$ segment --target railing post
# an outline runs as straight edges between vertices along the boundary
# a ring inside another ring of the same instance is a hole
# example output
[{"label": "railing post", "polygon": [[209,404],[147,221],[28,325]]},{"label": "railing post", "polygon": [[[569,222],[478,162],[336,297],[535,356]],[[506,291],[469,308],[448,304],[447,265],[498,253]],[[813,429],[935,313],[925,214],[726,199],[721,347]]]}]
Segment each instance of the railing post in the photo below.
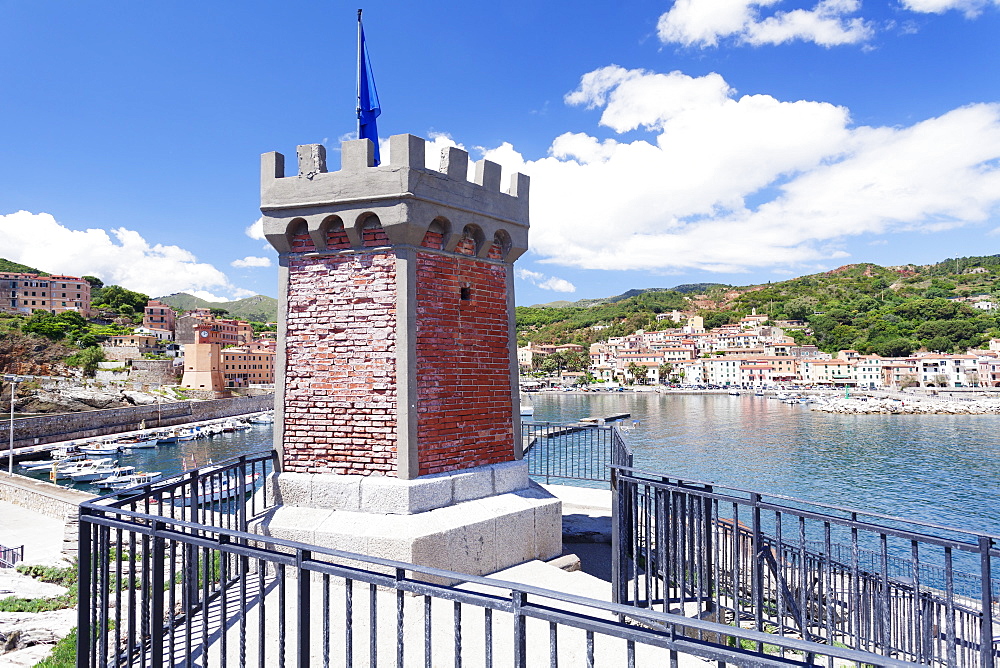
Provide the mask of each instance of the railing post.
[{"label": "railing post", "polygon": [[78,565],[77,664],[78,668],[88,668],[91,664],[91,639],[92,633],[90,624],[92,603],[91,596],[91,572],[93,556],[92,551],[92,525],[87,521],[90,511],[81,505],[79,513]]},{"label": "railing post", "polygon": [[311,648],[310,643],[310,572],[303,567],[303,563],[311,558],[311,552],[304,550],[297,550],[297,587],[298,591],[297,604],[297,630],[298,634],[297,663],[297,668],[309,668]]},{"label": "railing post", "polygon": [[753,506],[752,517],[752,557],[749,561],[752,572],[752,592],[754,612],[755,629],[759,631],[763,630],[763,571],[762,567],[763,555],[763,541],[761,525],[760,494],[752,492],[750,499]]},{"label": "railing post", "polygon": [[[165,588],[164,577],[165,541],[162,534],[166,526],[163,521],[154,521],[152,538],[151,615],[150,668],[162,668],[163,664],[164,634],[164,604]],[[169,586],[174,586],[171,582]]]},{"label": "railing post", "polygon": [[[714,565],[717,559],[714,548],[714,535],[715,521],[711,496],[707,496],[703,500],[704,508],[703,519],[704,541],[704,558],[705,562],[704,575],[708,587],[702,587],[708,594],[708,600],[706,607],[706,612],[714,612],[716,608],[714,595],[716,584],[714,577]],[[713,492],[713,487],[709,485],[705,488],[709,495]]]},{"label": "railing post", "polygon": [[993,653],[992,575],[991,558],[992,539],[986,536],[980,536],[978,540],[981,559],[981,604],[982,608],[981,619],[980,666],[994,666]]},{"label": "railing post", "polygon": [[513,653],[514,668],[527,668],[526,644],[526,621],[520,609],[525,605],[527,596],[524,592],[516,591],[512,591],[511,596],[512,596],[514,620],[513,621],[514,642]]},{"label": "railing post", "polygon": [[612,567],[612,602],[623,605],[627,600],[626,565],[624,543],[624,518],[626,514],[624,510],[625,496],[621,488],[622,483],[619,479],[620,473],[617,467],[611,466],[611,491],[612,533],[611,537]]}]

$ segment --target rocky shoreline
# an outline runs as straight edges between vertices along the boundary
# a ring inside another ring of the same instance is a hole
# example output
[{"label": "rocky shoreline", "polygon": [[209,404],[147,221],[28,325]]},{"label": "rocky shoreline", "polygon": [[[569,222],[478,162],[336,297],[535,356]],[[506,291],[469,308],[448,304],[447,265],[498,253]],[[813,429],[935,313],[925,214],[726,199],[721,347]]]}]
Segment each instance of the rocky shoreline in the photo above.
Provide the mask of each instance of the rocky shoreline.
[{"label": "rocky shoreline", "polygon": [[979,415],[1000,414],[1000,399],[972,399],[964,400],[925,398],[892,399],[888,398],[860,397],[862,398],[831,398],[810,405],[810,410],[830,413],[851,414],[932,414],[967,415]]}]

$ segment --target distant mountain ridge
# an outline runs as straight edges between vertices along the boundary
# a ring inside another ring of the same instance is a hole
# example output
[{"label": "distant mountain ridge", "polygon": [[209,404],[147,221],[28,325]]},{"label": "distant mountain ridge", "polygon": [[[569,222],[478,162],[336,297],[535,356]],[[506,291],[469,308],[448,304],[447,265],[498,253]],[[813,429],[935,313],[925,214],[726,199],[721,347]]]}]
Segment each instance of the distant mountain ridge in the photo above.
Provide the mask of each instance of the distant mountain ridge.
[{"label": "distant mountain ridge", "polygon": [[21,273],[36,274],[42,276],[48,276],[50,274],[31,267],[8,260],[0,257],[0,272]]},{"label": "distant mountain ridge", "polygon": [[716,283],[696,283],[694,284],[684,284],[671,288],[652,288],[632,289],[616,296],[601,298],[583,299],[572,302],[567,300],[559,300],[552,302],[532,305],[531,308],[567,308],[571,307],[588,308],[602,304],[613,304],[642,294],[658,292],[677,292],[683,294],[698,294],[706,292],[714,288],[730,288],[728,285]]},{"label": "distant mountain ridge", "polygon": [[273,322],[277,320],[278,303],[276,299],[263,295],[259,295],[229,302],[211,302],[186,293],[178,293],[156,298],[157,300],[178,310],[191,310],[196,308],[223,309],[229,313],[231,318],[256,322]]}]

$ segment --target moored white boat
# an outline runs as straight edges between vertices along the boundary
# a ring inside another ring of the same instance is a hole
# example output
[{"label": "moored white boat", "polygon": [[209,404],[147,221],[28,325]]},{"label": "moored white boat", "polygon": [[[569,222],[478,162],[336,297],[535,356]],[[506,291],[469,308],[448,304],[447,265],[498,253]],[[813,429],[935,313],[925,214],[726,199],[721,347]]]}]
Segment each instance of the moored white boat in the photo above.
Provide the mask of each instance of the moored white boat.
[{"label": "moored white boat", "polygon": [[50,480],[54,480],[69,479],[72,474],[92,469],[98,466],[107,465],[114,467],[117,463],[117,458],[113,457],[108,457],[97,459],[86,459],[64,465],[56,465],[49,473]]},{"label": "moored white boat", "polygon": [[144,449],[156,447],[159,439],[157,436],[143,436],[141,437],[128,438],[116,442],[121,448],[136,449]]},{"label": "moored white boat", "polygon": [[113,490],[120,490],[142,485],[148,484],[158,479],[163,474],[160,472],[151,472],[133,471],[132,473],[112,476],[99,481],[97,484],[98,488]]},{"label": "moored white boat", "polygon": [[[219,477],[211,477],[200,480],[197,495],[191,493],[190,487],[184,487],[163,500],[182,506],[201,505],[222,501],[238,496],[242,487],[237,476],[230,474],[226,474]],[[251,494],[260,475],[260,473],[243,475],[242,488],[245,494]]]},{"label": "moored white boat", "polygon": [[274,421],[273,414],[269,412],[265,412],[257,415],[251,418],[249,422],[253,424],[273,424]]},{"label": "moored white boat", "polygon": [[178,428],[170,431],[164,436],[158,438],[158,443],[173,443],[192,440],[198,437],[198,430],[194,428],[182,429]]},{"label": "moored white boat", "polygon": [[127,466],[121,467],[117,466],[113,463],[108,463],[96,466],[91,469],[78,471],[70,474],[69,477],[75,482],[91,482],[114,476],[118,476],[129,475],[135,472],[135,466]]},{"label": "moored white boat", "polygon": [[87,458],[87,455],[81,453],[74,455],[68,456],[61,458],[55,458],[47,460],[39,460],[25,461],[18,464],[18,466],[21,470],[28,471],[49,470],[54,465],[65,467],[82,461]]},{"label": "moored white boat", "polygon": [[104,443],[98,443],[82,444],[78,446],[78,451],[87,455],[111,455],[116,454],[120,449],[119,444],[106,442]]}]

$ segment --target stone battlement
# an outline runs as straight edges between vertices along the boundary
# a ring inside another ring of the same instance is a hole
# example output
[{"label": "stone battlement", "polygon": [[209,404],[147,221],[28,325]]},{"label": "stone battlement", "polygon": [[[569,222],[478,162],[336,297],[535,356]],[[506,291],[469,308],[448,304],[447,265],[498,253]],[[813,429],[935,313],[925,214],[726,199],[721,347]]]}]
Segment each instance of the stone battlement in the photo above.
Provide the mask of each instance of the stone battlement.
[{"label": "stone battlement", "polygon": [[[454,251],[463,241],[471,240],[474,256],[511,263],[527,249],[529,177],[519,173],[512,174],[508,192],[500,191],[501,166],[485,159],[475,163],[475,180],[467,180],[469,153],[451,146],[442,151],[440,171],[425,168],[425,140],[406,134],[392,136],[389,141],[389,160],[374,167],[374,145],[367,139],[342,142],[340,171],[327,172],[325,147],[318,144],[297,147],[298,175],[285,175],[284,156],[276,151],[261,155],[261,204],[266,239],[281,253],[306,252],[340,252],[365,248],[365,231],[381,227],[387,238],[387,245],[422,245],[428,232],[441,235],[441,250]],[[331,236],[342,233],[347,236],[345,244],[330,244]],[[293,241],[307,232],[312,242],[306,247]]]}]

